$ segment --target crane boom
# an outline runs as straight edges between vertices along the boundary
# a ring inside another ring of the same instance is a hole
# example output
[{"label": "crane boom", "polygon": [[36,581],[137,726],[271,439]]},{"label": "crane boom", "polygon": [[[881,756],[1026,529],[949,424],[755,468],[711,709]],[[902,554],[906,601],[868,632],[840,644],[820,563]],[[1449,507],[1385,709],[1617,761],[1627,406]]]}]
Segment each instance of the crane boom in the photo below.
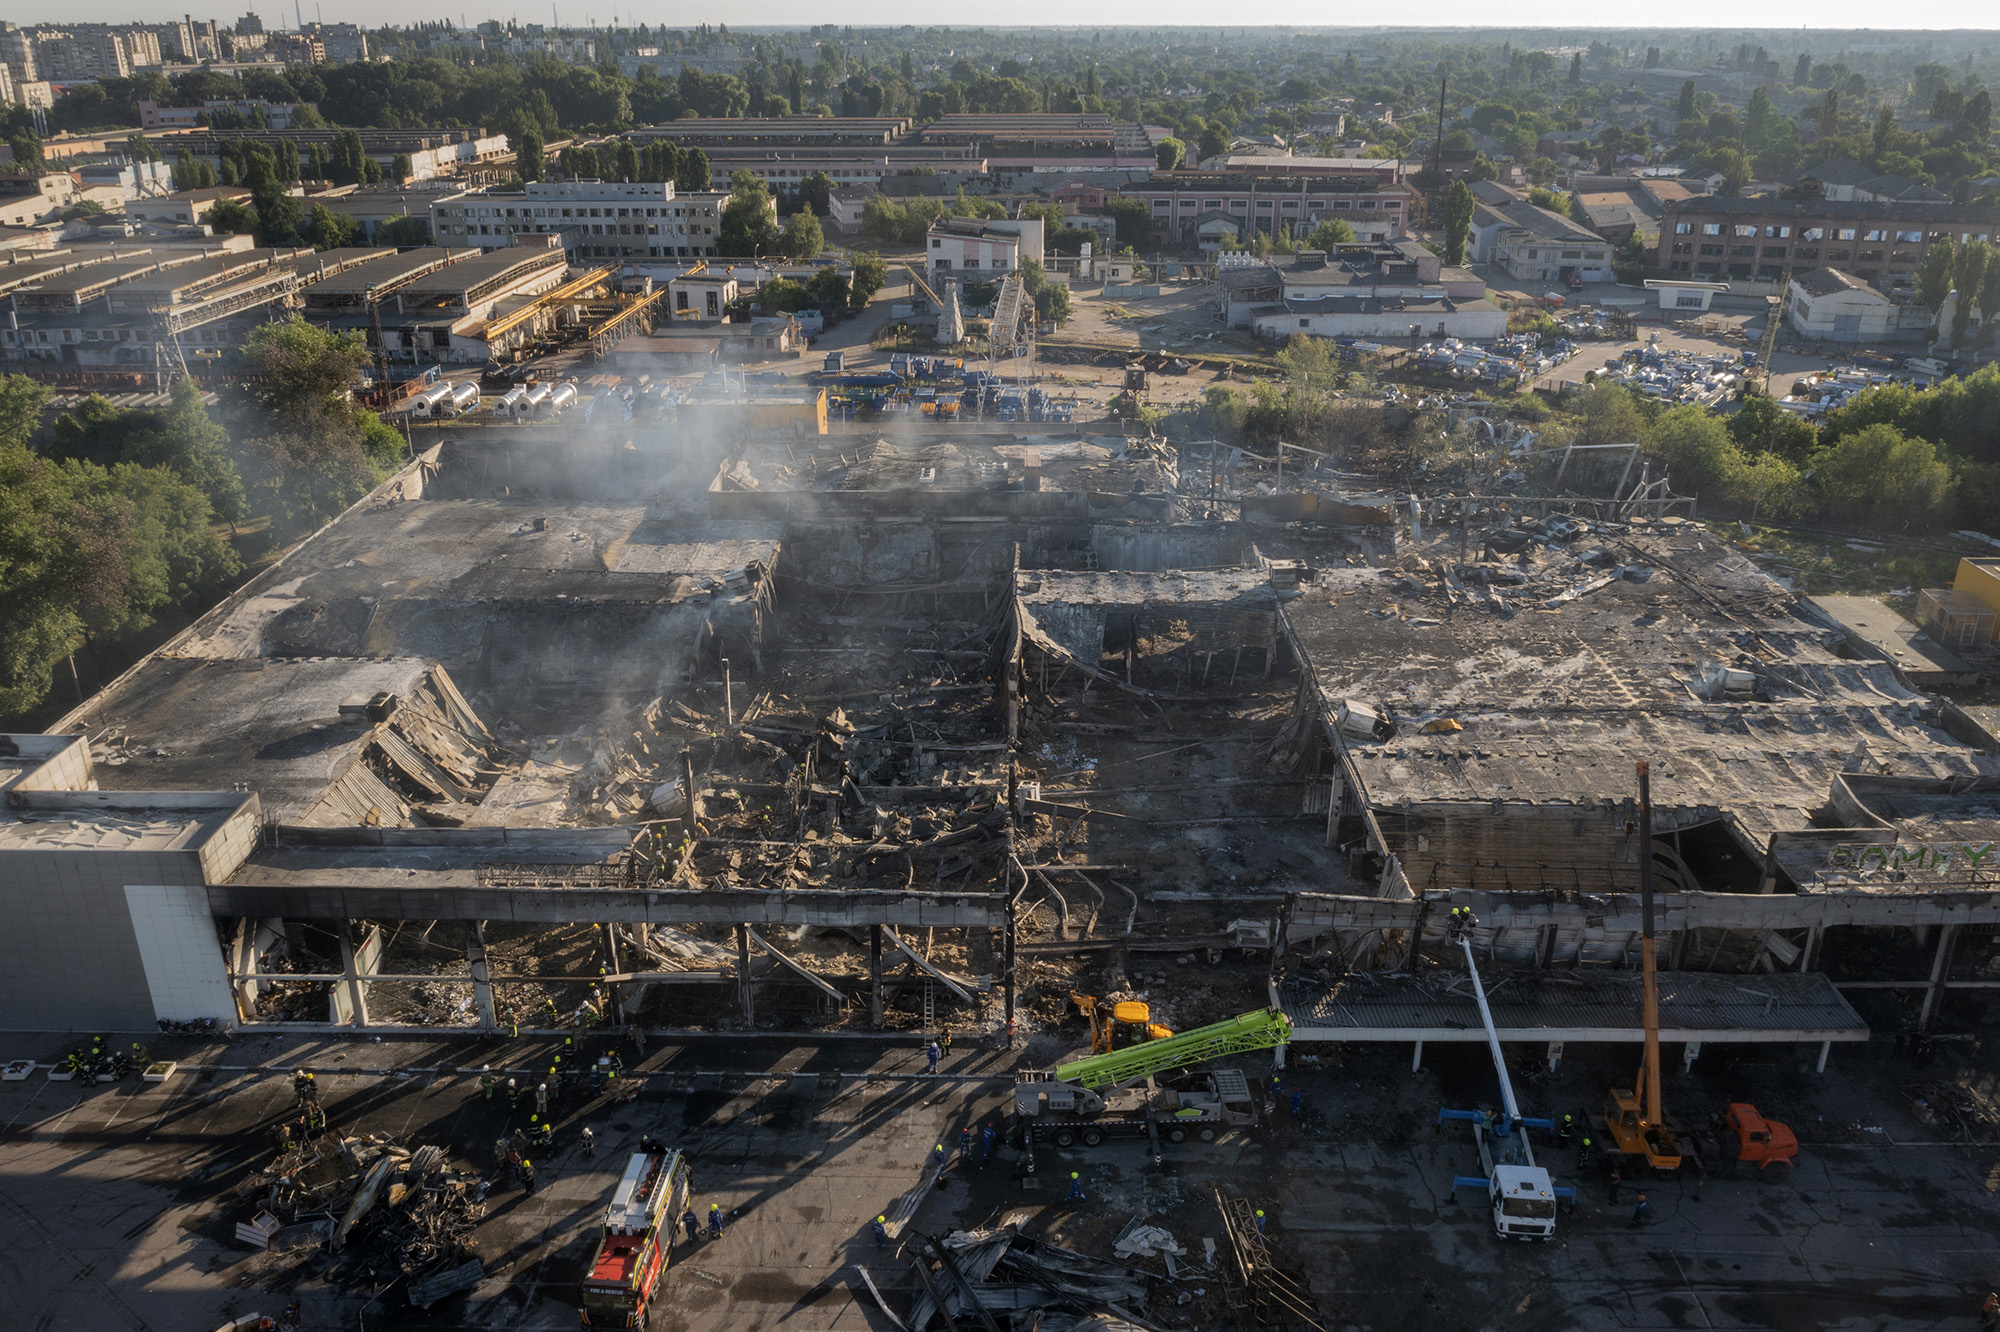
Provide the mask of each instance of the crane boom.
[{"label": "crane boom", "polygon": [[1494,1022],[1476,965],[1470,938],[1461,938],[1460,942],[1464,950],[1478,1008],[1481,1015],[1501,1092],[1508,1125],[1512,1126],[1522,1120]]},{"label": "crane boom", "polygon": [[1133,1084],[1165,1069],[1195,1064],[1229,1055],[1271,1049],[1290,1040],[1291,1027],[1287,1018],[1274,1007],[1238,1016],[1163,1039],[1148,1041],[1119,1050],[1074,1061],[1056,1068],[1053,1080],[1095,1089]]}]

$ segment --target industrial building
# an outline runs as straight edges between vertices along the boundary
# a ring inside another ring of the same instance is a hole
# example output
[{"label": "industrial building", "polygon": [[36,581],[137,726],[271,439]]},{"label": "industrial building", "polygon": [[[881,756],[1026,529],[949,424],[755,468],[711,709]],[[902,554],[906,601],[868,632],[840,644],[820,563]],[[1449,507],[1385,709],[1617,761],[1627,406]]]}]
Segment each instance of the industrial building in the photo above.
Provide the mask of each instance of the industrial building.
[{"label": "industrial building", "polygon": [[431,202],[431,233],[443,244],[498,248],[513,245],[516,237],[559,238],[558,243],[578,260],[607,259],[626,260],[714,257],[721,209],[728,199],[728,191],[678,192],[672,182],[615,182],[589,181],[529,182],[522,192],[482,191],[444,196]]},{"label": "industrial building", "polygon": [[1672,275],[1727,281],[1740,290],[1767,291],[1785,274],[1823,266],[1838,269],[1892,296],[1909,293],[1924,253],[1934,238],[1950,237],[1959,244],[2000,234],[2000,205],[1817,199],[1801,201],[1779,197],[1717,197],[1704,195],[1664,202],[1661,218],[1660,263]]},{"label": "industrial building", "polygon": [[1382,179],[1374,172],[1335,176],[1250,175],[1237,173],[1170,172],[1153,174],[1148,179],[1123,186],[1121,194],[1146,202],[1156,240],[1164,244],[1192,244],[1198,219],[1219,212],[1235,220],[1247,231],[1304,235],[1325,218],[1341,218],[1353,228],[1357,240],[1370,242],[1392,240],[1408,233],[1418,197],[1408,185]]},{"label": "industrial building", "polygon": [[[1652,479],[1564,463],[1566,497],[1430,494],[1406,509],[1303,463],[1282,472],[1214,445],[1072,435],[828,433],[826,394],[748,394],[721,383],[655,422],[460,429],[43,736],[12,739],[5,976],[33,976],[83,925],[39,886],[89,884],[89,913],[117,922],[75,979],[6,1012],[25,1025],[141,1026],[159,1017],[492,1031],[547,1008],[660,1026],[890,1024],[926,985],[962,1031],[995,1031],[1062,990],[1045,968],[1072,949],[1252,949],[1246,984],[1274,983],[1298,1043],[1472,1040],[1463,1011],[1397,977],[1443,943],[1449,907],[1472,906],[1480,955],[1532,972],[1501,1009],[1509,1040],[1630,1041],[1639,857],[1658,888],[1670,1040],[1799,1044],[1816,1060],[1870,1032],[1841,961],[1862,939],[1924,960],[1868,983],[1908,988],[1914,1022],[1931,1028],[1972,980],[1963,931],[2000,921],[1985,853],[2000,743],[1964,712],[1916,687],[1691,519],[1692,505]],[[372,293],[407,321],[484,319],[561,267],[511,250],[370,255],[306,286],[304,300],[349,320]],[[1653,844],[1638,846],[1632,815],[1635,760],[1653,765]],[[1738,1003],[1737,978],[1755,977],[1763,1003]]]}]

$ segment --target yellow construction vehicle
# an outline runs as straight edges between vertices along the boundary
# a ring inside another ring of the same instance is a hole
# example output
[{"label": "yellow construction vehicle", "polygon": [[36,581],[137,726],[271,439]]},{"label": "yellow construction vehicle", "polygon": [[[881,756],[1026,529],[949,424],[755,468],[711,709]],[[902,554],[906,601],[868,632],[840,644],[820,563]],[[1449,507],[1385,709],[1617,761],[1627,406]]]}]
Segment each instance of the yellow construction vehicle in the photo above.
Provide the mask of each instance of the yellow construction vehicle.
[{"label": "yellow construction vehicle", "polygon": [[1652,828],[1649,763],[1637,762],[1639,790],[1639,854],[1642,906],[1642,971],[1644,1055],[1632,1089],[1610,1089],[1604,1106],[1604,1120],[1612,1148],[1629,1160],[1643,1157],[1648,1167],[1666,1176],[1678,1172],[1683,1158],[1676,1137],[1664,1123],[1661,1106],[1658,1005],[1656,978],[1656,949],[1652,887]]},{"label": "yellow construction vehicle", "polygon": [[1092,1054],[1106,1054],[1150,1041],[1170,1038],[1175,1034],[1171,1029],[1151,1022],[1149,1005],[1138,1001],[1111,1002],[1072,991],[1069,999],[1090,1024]]}]

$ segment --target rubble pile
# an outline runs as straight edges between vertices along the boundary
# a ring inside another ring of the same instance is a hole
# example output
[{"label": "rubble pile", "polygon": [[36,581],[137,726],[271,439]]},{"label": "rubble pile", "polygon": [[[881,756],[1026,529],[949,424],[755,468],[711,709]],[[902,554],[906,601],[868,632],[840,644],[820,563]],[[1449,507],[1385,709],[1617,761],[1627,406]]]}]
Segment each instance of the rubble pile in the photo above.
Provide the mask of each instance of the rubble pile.
[{"label": "rubble pile", "polygon": [[324,1133],[280,1154],[267,1169],[251,1177],[238,1191],[239,1202],[257,1209],[252,1220],[237,1227],[238,1239],[269,1251],[323,1255],[324,1276],[338,1285],[384,1287],[399,1279],[407,1281],[412,1304],[422,1307],[475,1284],[484,1273],[473,1238],[490,1184],[478,1175],[451,1169],[442,1148],[428,1145],[411,1148],[380,1134],[345,1138]]},{"label": "rubble pile", "polygon": [[[942,1238],[929,1238],[914,1266],[922,1290],[907,1325],[916,1330],[929,1326],[942,1310],[948,1325],[958,1326],[963,1317],[1020,1328],[1105,1327],[1105,1323],[1091,1321],[1106,1315],[1133,1322],[1132,1312],[1145,1305],[1157,1279],[1152,1274],[1029,1237],[1011,1228],[954,1232]],[[1049,1317],[1051,1311],[1066,1312],[1082,1321],[1071,1322]]]}]

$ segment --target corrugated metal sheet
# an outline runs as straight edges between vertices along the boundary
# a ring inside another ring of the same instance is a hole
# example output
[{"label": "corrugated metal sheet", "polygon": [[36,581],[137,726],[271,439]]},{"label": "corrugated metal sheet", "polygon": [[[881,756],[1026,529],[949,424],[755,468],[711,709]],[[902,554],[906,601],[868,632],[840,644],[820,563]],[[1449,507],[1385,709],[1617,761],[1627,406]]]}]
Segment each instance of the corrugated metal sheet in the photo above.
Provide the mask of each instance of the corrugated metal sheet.
[{"label": "corrugated metal sheet", "polygon": [[[1862,1040],[1869,1030],[1826,975],[1812,972],[1743,976],[1683,972],[1662,974],[1659,981],[1662,1040]],[[1482,1023],[1466,977],[1418,979],[1364,974],[1348,977],[1330,987],[1307,981],[1289,981],[1279,993],[1297,1040],[1387,1039],[1484,1040]],[[1583,974],[1527,973],[1485,977],[1495,1024],[1503,1040],[1591,1039],[1641,1039],[1639,977],[1637,972]]]}]

